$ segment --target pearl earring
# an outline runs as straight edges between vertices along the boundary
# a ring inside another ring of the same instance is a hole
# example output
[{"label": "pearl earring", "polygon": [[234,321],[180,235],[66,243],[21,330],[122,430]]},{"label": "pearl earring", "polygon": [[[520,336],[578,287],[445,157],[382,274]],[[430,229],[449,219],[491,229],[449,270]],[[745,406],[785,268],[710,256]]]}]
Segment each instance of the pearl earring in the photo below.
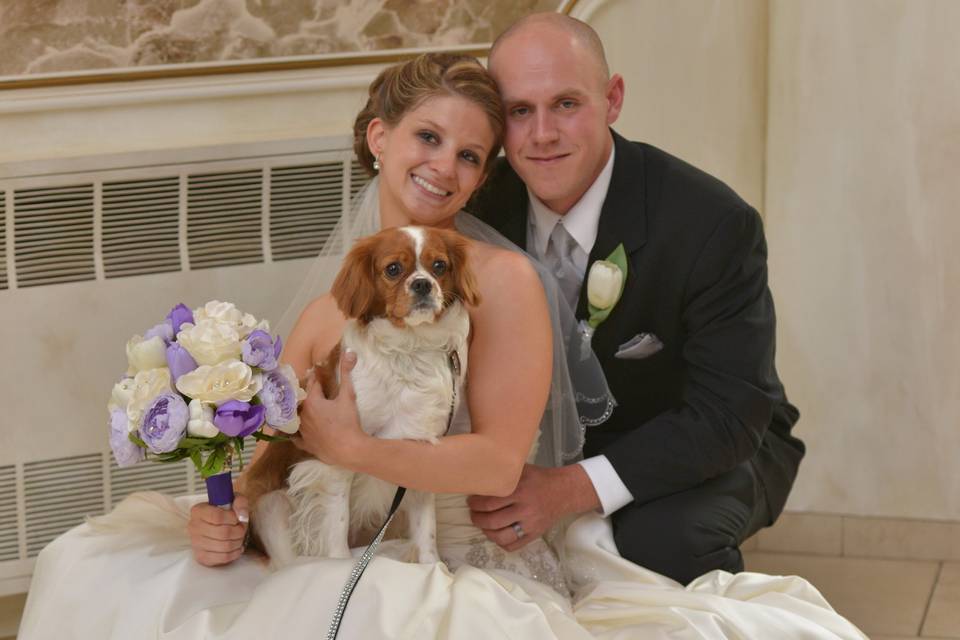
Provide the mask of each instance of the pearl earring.
[{"label": "pearl earring", "polygon": [[374,160],[373,165],[373,169],[376,171],[380,171],[382,164],[381,165],[380,155],[378,154],[377,158]]}]

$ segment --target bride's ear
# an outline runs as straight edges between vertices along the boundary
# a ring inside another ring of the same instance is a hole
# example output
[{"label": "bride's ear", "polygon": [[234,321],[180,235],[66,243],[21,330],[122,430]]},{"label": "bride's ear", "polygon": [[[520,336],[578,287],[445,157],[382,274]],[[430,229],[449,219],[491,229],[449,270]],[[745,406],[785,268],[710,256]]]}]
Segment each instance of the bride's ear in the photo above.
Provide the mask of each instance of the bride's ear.
[{"label": "bride's ear", "polygon": [[375,117],[370,122],[367,127],[366,140],[368,148],[374,158],[378,158],[381,154],[383,150],[386,135],[387,131],[386,126],[382,119]]}]

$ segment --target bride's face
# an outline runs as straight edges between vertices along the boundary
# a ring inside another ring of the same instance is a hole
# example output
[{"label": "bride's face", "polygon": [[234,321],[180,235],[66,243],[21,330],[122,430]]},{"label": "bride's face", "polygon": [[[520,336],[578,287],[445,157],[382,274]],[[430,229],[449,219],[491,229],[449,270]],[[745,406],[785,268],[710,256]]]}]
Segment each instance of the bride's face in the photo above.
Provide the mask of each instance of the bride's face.
[{"label": "bride's face", "polygon": [[460,96],[442,95],[429,98],[410,111],[392,128],[379,119],[373,119],[368,129],[368,143],[375,156],[380,158],[380,197],[382,226],[413,224],[436,226],[451,226],[454,213],[460,210],[483,180],[485,163],[496,138],[487,116],[480,106]]}]

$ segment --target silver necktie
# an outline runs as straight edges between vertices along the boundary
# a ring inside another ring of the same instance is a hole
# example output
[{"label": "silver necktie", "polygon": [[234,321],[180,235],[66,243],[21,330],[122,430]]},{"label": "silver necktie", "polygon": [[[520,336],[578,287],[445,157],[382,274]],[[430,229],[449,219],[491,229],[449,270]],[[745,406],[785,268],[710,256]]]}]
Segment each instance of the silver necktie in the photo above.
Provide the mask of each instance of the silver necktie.
[{"label": "silver necktie", "polygon": [[568,302],[572,310],[576,312],[582,280],[573,261],[572,252],[577,245],[575,240],[566,230],[563,224],[558,222],[551,233],[546,251],[545,263],[550,268],[557,280],[561,291]]}]

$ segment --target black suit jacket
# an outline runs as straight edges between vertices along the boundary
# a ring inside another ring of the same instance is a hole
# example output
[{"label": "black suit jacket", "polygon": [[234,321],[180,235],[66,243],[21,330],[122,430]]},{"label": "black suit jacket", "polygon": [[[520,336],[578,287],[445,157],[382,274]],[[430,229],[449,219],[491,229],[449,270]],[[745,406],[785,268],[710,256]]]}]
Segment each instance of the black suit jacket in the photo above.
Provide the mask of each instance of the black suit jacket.
[{"label": "black suit jacket", "polygon": [[[589,262],[605,258],[622,242],[628,254],[628,273],[621,299],[593,336],[593,345],[619,406],[604,425],[587,429],[585,455],[605,454],[638,503],[642,503],[692,487],[750,460],[762,481],[773,521],[782,509],[804,451],[803,443],[789,434],[800,413],[787,400],[775,368],[775,313],[767,281],[766,247],[761,220],[757,212],[720,181],[651,145],[629,142],[613,132],[616,152],[611,181],[602,209],[596,241]],[[526,247],[528,195],[522,181],[503,159],[467,208],[521,247]],[[654,333],[663,342],[663,349],[643,359],[616,359],[617,347],[640,332]],[[586,317],[586,291],[582,287],[577,316]]]}]

